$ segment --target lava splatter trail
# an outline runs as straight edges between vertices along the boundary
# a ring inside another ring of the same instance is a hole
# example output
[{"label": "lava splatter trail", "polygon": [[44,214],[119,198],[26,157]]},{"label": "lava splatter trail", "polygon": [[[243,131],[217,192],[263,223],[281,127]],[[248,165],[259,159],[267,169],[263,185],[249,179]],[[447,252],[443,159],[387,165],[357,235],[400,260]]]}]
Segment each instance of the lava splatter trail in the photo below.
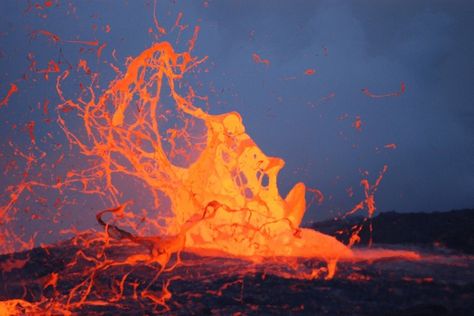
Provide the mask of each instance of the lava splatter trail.
[{"label": "lava splatter trail", "polygon": [[396,97],[400,96],[405,93],[406,87],[405,83],[401,81],[400,86],[400,90],[395,92],[391,92],[383,94],[377,94],[373,93],[367,88],[365,88],[361,89],[362,92],[369,97],[374,98],[381,98],[392,97]]}]

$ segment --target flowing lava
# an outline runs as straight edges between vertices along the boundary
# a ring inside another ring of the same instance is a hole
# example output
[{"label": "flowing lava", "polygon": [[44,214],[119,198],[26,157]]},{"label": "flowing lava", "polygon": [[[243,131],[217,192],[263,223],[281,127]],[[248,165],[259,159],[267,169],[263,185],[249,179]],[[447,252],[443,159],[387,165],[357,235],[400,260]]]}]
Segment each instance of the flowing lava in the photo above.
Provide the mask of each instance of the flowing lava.
[{"label": "flowing lava", "polygon": [[[197,28],[186,52],[177,53],[169,42],[156,43],[128,62],[126,72],[110,83],[105,92],[97,96],[92,84],[75,100],[65,98],[61,86],[69,75],[69,69],[57,77],[56,87],[62,103],[58,108],[58,122],[70,143],[81,152],[85,161],[93,161],[92,166],[68,172],[66,180],[53,186],[60,191],[69,185],[84,193],[98,195],[114,208],[97,213],[97,221],[105,227],[105,232],[91,235],[80,235],[73,241],[79,248],[67,266],[80,281],[71,286],[67,295],[55,291],[62,279],[68,280],[68,276],[53,273],[43,280],[41,292],[51,289],[56,293],[51,299],[42,294],[33,302],[21,299],[0,302],[0,311],[5,314],[26,313],[71,313],[79,311],[84,305],[101,306],[119,304],[127,288],[134,290],[130,296],[137,300],[147,300],[165,309],[172,294],[168,288],[174,277],[164,278],[165,274],[182,264],[181,255],[182,250],[202,256],[242,258],[253,263],[286,261],[290,258],[318,259],[326,262],[327,267],[311,268],[307,272],[292,263],[285,269],[276,269],[271,273],[290,278],[314,279],[322,276],[328,280],[334,277],[338,260],[353,260],[353,251],[333,237],[300,226],[306,207],[304,183],[297,183],[285,198],[281,198],[277,184],[277,175],[284,165],[283,159],[266,156],[246,132],[240,115],[236,112],[213,115],[194,105],[206,99],[197,95],[185,79],[185,75],[205,60],[191,55],[197,36]],[[156,209],[167,207],[171,212],[157,215],[131,212],[134,201],[125,201],[117,180],[121,177],[135,180],[142,184]],[[154,277],[144,284],[127,280],[139,264],[153,268]],[[382,175],[373,186],[363,181],[367,199],[356,206],[354,212],[367,206],[372,214],[375,209],[374,195]],[[121,275],[108,290],[100,289],[100,273],[120,267]],[[11,195],[11,203],[2,209],[2,214],[6,215],[23,191],[45,184],[24,181]],[[159,234],[149,234],[133,221],[150,222]],[[117,246],[131,250],[118,258],[110,255]],[[23,267],[26,262],[14,260],[1,270]],[[36,143],[33,123],[28,125],[32,144]],[[164,279],[161,290],[153,290],[160,276]],[[170,118],[180,123],[168,128]],[[89,73],[87,64],[83,62],[80,68]],[[76,122],[79,117],[81,128],[67,122]],[[7,103],[8,97],[16,91],[11,90],[2,102]],[[31,163],[34,157],[23,155]]]}]

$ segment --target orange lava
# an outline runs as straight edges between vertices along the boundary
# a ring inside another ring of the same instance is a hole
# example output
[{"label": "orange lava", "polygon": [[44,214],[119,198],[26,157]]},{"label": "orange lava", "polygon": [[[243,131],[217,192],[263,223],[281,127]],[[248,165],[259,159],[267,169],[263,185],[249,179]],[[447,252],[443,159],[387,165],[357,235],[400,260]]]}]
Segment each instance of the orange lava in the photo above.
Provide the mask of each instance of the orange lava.
[{"label": "orange lava", "polygon": [[360,117],[361,116],[357,116],[355,121],[354,121],[352,126],[358,131],[360,132],[362,129],[362,121]]},{"label": "orange lava", "polygon": [[18,92],[18,88],[16,84],[11,84],[9,90],[4,98],[0,100],[0,108],[7,105],[9,101],[9,100],[13,94]]},{"label": "orange lava", "polygon": [[[57,108],[57,121],[72,147],[79,151],[83,160],[95,162],[89,166],[68,170],[64,178],[50,185],[28,178],[32,163],[42,158],[16,150],[15,154],[25,160],[26,167],[19,185],[7,187],[10,199],[0,210],[0,218],[7,223],[15,216],[9,213],[22,194],[36,187],[62,190],[73,187],[78,192],[97,196],[112,207],[97,213],[97,220],[106,231],[82,239],[73,261],[68,263],[68,268],[85,262],[90,265],[79,273],[79,283],[72,286],[68,294],[50,299],[42,295],[40,301],[33,303],[20,299],[0,302],[0,314],[36,314],[45,312],[70,314],[84,305],[101,306],[120,301],[126,287],[133,287],[133,299],[150,301],[166,310],[166,303],[172,296],[169,286],[173,278],[164,280],[161,292],[154,292],[151,287],[164,274],[182,263],[180,254],[184,250],[204,256],[238,257],[253,262],[281,263],[299,258],[318,259],[326,263],[325,268],[311,268],[309,273],[297,269],[275,270],[275,274],[287,278],[313,279],[320,277],[331,279],[335,275],[338,261],[369,260],[383,257],[400,256],[414,260],[419,259],[415,253],[391,251],[355,252],[349,248],[356,243],[361,227],[355,227],[349,245],[344,245],[335,238],[307,228],[300,227],[307,206],[305,195],[308,191],[312,197],[310,203],[323,203],[324,195],[318,190],[297,182],[284,198],[280,194],[276,178],[285,164],[284,159],[266,156],[246,131],[242,117],[236,112],[213,115],[199,106],[206,98],[196,94],[185,75],[207,59],[194,57],[192,53],[199,30],[197,26],[185,52],[176,52],[170,43],[163,41],[154,44],[134,58],[128,58],[124,74],[112,64],[118,75],[99,96],[93,79],[88,87],[80,83],[81,93],[76,99],[68,99],[61,87],[73,69],[62,70],[52,59],[45,69],[38,70],[32,55],[30,69],[44,74],[46,81],[50,73],[58,73],[56,87],[61,103]],[[109,268],[119,266],[134,266],[139,264],[155,267],[155,276],[145,285],[126,281],[130,271],[123,274],[120,280],[114,280],[113,295],[103,297],[93,293],[98,275]],[[169,204],[170,214],[134,210],[134,201],[125,201],[117,181],[118,176],[140,183],[151,200],[152,208],[160,210],[160,206]],[[375,211],[375,193],[388,167],[385,166],[373,185],[366,178],[361,181],[366,196],[346,216],[367,208],[370,219]],[[134,253],[118,260],[107,256],[106,249],[117,242],[126,247],[133,243],[144,246],[148,253]],[[44,35],[55,43],[62,42],[94,46],[99,60],[106,44],[99,45],[98,41],[63,40],[57,35],[45,30],[33,31],[32,36]],[[24,241],[7,229],[0,234],[4,252],[14,250],[13,244],[21,243],[23,249],[32,247],[34,240]],[[41,289],[55,291],[63,276],[52,272],[41,280]],[[86,60],[80,59],[76,69],[96,78]],[[24,267],[25,261],[13,260],[1,267],[6,271]],[[26,124],[31,144],[36,146],[35,121]],[[13,83],[6,96],[0,102],[0,109],[18,89]],[[160,234],[150,234],[138,224],[146,221]],[[270,61],[254,53],[252,57],[255,63],[270,65]],[[179,14],[174,26],[180,33],[186,29]],[[167,33],[159,24],[154,12],[154,24],[159,36]],[[226,284],[213,294],[218,295],[227,287],[242,284],[239,280]],[[101,242],[94,256],[85,252],[94,244]],[[358,116],[353,126],[360,131],[362,123]],[[44,115],[48,115],[48,99],[43,104]],[[325,102],[336,95],[332,93],[319,101]],[[314,75],[315,69],[306,69],[305,75]],[[62,202],[59,197],[53,206],[58,207]],[[46,1],[45,6],[52,7],[53,1]],[[168,123],[174,119],[178,122],[172,127]],[[63,153],[54,164],[65,158]],[[78,232],[73,228],[64,232]]]},{"label": "orange lava", "polygon": [[382,94],[375,94],[371,92],[370,92],[368,88],[364,88],[363,87],[362,92],[369,97],[373,98],[377,98],[394,97],[401,96],[404,92],[405,94],[406,86],[404,82],[401,82],[400,85],[400,89],[399,91]]},{"label": "orange lava", "polygon": [[384,149],[385,148],[393,150],[397,148],[397,145],[395,143],[392,143],[384,145]]},{"label": "orange lava", "polygon": [[[113,180],[113,174],[122,173],[142,181],[155,197],[155,203],[159,206],[158,191],[165,193],[171,202],[173,216],[167,219],[165,237],[133,237],[114,226],[114,230],[123,238],[147,245],[164,267],[172,254],[180,251],[184,248],[200,254],[222,254],[244,257],[254,260],[263,257],[291,257],[321,258],[330,263],[328,277],[334,276],[336,260],[353,256],[351,250],[332,237],[299,226],[306,208],[304,183],[297,183],[284,199],[280,196],[277,185],[277,176],[284,163],[283,159],[266,156],[245,131],[241,116],[235,112],[217,115],[210,115],[194,105],[193,101],[199,98],[189,86],[185,96],[179,92],[180,81],[186,72],[204,60],[190,56],[195,40],[191,40],[189,51],[177,54],[168,42],[157,43],[129,62],[126,73],[112,83],[107,91],[95,101],[76,103],[68,99],[62,106],[73,107],[83,119],[86,135],[77,135],[69,128],[61,117],[59,121],[71,143],[76,144],[84,155],[99,158],[100,165],[79,175],[85,179],[104,179],[112,203],[119,204],[119,198]],[[168,129],[171,153],[167,152],[160,129],[160,110],[162,94],[165,89],[170,95],[178,113],[187,126],[200,124],[204,126],[205,135],[201,144],[192,145],[192,135],[185,130]],[[186,168],[173,162],[173,155],[181,154],[186,161]],[[124,211],[125,205],[105,212],[114,214]],[[98,219],[106,227],[101,213]],[[314,191],[321,200],[322,194],[318,191]]]},{"label": "orange lava", "polygon": [[311,76],[309,75],[313,75],[317,72],[313,69],[311,68],[307,68],[309,69],[306,69],[304,73],[305,73],[305,75]]},{"label": "orange lava", "polygon": [[259,63],[266,64],[264,65],[268,66],[270,65],[270,61],[268,59],[264,59],[259,55],[257,53],[253,53],[252,56],[253,61],[257,64]]}]

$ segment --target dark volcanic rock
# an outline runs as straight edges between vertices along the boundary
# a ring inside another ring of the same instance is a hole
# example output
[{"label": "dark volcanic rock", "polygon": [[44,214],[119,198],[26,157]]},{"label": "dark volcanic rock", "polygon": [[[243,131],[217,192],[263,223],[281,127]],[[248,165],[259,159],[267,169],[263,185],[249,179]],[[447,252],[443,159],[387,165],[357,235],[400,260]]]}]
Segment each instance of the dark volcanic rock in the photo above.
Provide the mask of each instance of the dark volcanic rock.
[{"label": "dark volcanic rock", "polygon": [[[71,308],[72,314],[125,315],[151,315],[159,312],[174,315],[271,315],[275,314],[332,315],[471,315],[474,308],[474,257],[462,253],[474,253],[473,240],[474,210],[463,210],[444,213],[414,214],[382,213],[373,219],[373,242],[381,244],[398,244],[393,248],[410,247],[421,253],[422,260],[408,261],[395,258],[369,261],[339,262],[335,279],[327,280],[320,278],[309,280],[292,277],[296,265],[300,269],[318,269],[326,265],[318,260],[303,259],[279,260],[269,262],[251,263],[244,260],[214,257],[201,257],[188,253],[183,253],[183,264],[164,274],[148,289],[154,293],[162,293],[163,285],[169,280],[168,289],[172,295],[166,302],[167,308],[136,293],[142,293],[156,274],[158,266],[148,263],[112,265],[103,262],[119,262],[131,255],[147,252],[133,243],[115,242],[105,249],[102,241],[87,242],[92,238],[84,237],[84,242],[69,241],[44,249],[40,248],[20,253],[0,256],[0,300],[23,299],[29,302],[66,302],[71,292],[85,290],[89,284],[87,280],[94,280],[87,300],[111,302],[106,305],[87,303]],[[365,222],[360,217],[342,221],[328,221],[315,224],[316,229],[347,241],[353,225]],[[362,244],[367,243],[369,239],[368,228],[361,232]],[[59,277],[55,287],[47,285],[53,274]],[[118,300],[119,285],[126,275],[123,292]],[[456,250],[447,252],[440,245]],[[77,301],[81,298],[75,295],[71,301]]]},{"label": "dark volcanic rock", "polygon": [[[160,293],[163,282],[173,279],[168,288],[173,295],[167,302],[169,309],[164,313],[174,315],[258,315],[291,314],[313,315],[471,315],[474,308],[474,261],[473,257],[431,252],[423,254],[424,259],[417,261],[407,261],[395,259],[366,262],[343,262],[338,265],[338,271],[335,278],[329,281],[322,279],[307,280],[281,277],[271,273],[276,268],[281,269],[284,263],[252,263],[236,259],[198,256],[184,253],[183,264],[165,274],[149,289]],[[23,267],[2,272],[0,276],[0,300],[22,298],[31,302],[37,301],[41,296],[50,298],[67,296],[74,286],[90,277],[83,272],[92,266],[88,260],[75,260],[77,251],[83,251],[87,257],[92,256],[90,252],[96,245],[83,249],[76,245],[65,243],[46,250],[40,249],[0,257],[0,264],[10,260],[29,259]],[[115,287],[124,274],[129,273],[122,297],[118,302],[111,301],[111,306],[85,305],[72,311],[79,314],[117,315],[151,315],[165,310],[144,297],[134,298],[133,284],[137,284],[140,292],[157,272],[146,265],[108,267],[95,274],[95,280],[89,299],[93,300],[104,295],[110,287]],[[142,251],[130,244],[110,248],[106,257],[120,260],[125,255]],[[58,273],[59,279],[56,289],[43,287],[50,273]],[[301,259],[298,264],[303,267],[318,267],[322,264],[313,260]]]},{"label": "dark volcanic rock", "polygon": [[[372,219],[373,230],[372,237],[373,242],[377,244],[395,244],[416,245],[440,247],[444,247],[470,254],[474,254],[474,209],[465,209],[446,212],[422,213],[405,213],[387,212],[381,213]],[[311,227],[317,230],[334,236],[343,242],[347,243],[351,233],[351,227],[357,224],[362,224],[365,226],[360,234],[361,240],[361,244],[367,244],[370,238],[368,226],[371,220],[365,222],[361,216],[344,220],[330,220],[313,224]]]}]

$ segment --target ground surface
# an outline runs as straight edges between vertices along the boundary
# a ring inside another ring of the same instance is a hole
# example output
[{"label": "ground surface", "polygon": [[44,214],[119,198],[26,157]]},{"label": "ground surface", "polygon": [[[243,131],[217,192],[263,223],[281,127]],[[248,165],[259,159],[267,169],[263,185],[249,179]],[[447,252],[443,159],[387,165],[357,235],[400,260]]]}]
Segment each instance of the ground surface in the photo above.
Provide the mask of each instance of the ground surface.
[{"label": "ground surface", "polygon": [[[367,244],[371,238],[375,243],[390,244],[417,245],[425,248],[434,247],[443,247],[452,249],[457,251],[474,255],[474,209],[465,209],[446,212],[420,213],[408,213],[386,212],[380,213],[371,220],[367,220],[362,217],[350,217],[346,219],[334,219],[315,223],[311,226],[318,231],[334,236],[346,244],[350,238],[353,226],[359,224],[364,226],[360,234],[361,244]],[[371,236],[368,226],[372,223],[373,231]]]},{"label": "ground surface", "polygon": [[[238,313],[253,315],[278,314],[347,315],[472,315],[474,306],[474,258],[457,253],[430,250],[422,253],[423,259],[416,261],[389,259],[340,263],[335,279],[327,281],[322,278],[307,280],[282,277],[286,272],[293,273],[291,267],[299,266],[301,271],[325,266],[318,261],[307,261],[252,264],[242,260],[219,258],[204,258],[184,253],[183,265],[164,275],[149,290],[160,292],[164,281],[172,280],[167,288],[173,295],[167,302],[169,310],[145,298],[134,299],[133,283],[139,291],[154,277],[156,271],[145,265],[108,267],[96,274],[94,285],[88,299],[92,300],[105,297],[113,297],[112,289],[118,293],[120,277],[129,272],[123,294],[119,301],[107,306],[101,306],[85,304],[73,311],[83,314],[95,312],[99,314],[155,314],[159,312],[184,315],[204,315],[208,314],[227,315]],[[67,296],[74,286],[87,279],[88,269],[94,264],[82,259],[71,265],[80,246],[64,243],[47,250],[39,249],[0,258],[0,264],[3,268],[0,277],[0,300],[22,298],[31,302],[39,300],[41,296],[50,298]],[[115,248],[109,251],[108,257],[120,259],[125,253],[141,251],[131,246]],[[51,285],[44,288],[52,273],[58,273],[59,279],[55,290]],[[16,262],[17,268],[12,268],[12,262]],[[280,277],[273,274],[278,269]],[[25,264],[21,263],[23,259],[28,259]]]}]

